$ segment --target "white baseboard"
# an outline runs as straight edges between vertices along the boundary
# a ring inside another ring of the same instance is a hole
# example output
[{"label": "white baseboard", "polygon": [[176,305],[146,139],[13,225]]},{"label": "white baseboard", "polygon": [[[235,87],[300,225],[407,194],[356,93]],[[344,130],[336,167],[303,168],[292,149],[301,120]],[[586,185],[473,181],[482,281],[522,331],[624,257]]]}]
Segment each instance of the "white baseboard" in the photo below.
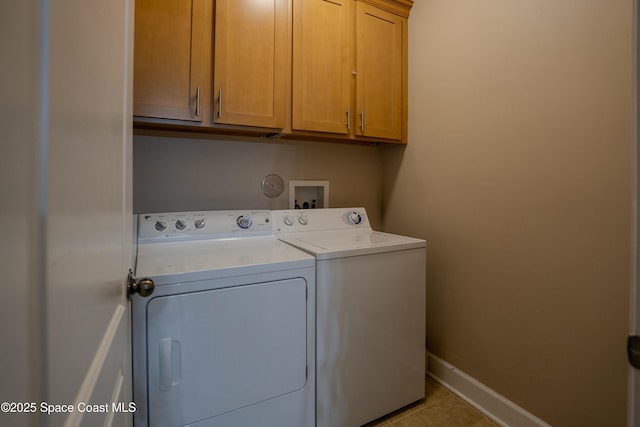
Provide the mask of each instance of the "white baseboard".
[{"label": "white baseboard", "polygon": [[450,364],[434,355],[428,354],[427,374],[500,425],[507,427],[551,427],[551,426],[514,403]]}]

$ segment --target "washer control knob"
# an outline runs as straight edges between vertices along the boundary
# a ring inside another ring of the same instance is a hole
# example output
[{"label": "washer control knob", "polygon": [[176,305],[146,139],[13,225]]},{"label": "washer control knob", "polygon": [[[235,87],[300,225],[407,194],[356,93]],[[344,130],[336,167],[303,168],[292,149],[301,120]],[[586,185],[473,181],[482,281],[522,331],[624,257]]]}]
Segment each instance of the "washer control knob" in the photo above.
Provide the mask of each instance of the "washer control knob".
[{"label": "washer control knob", "polygon": [[176,230],[177,229],[183,231],[187,226],[187,224],[185,220],[177,220],[175,223]]},{"label": "washer control knob", "polygon": [[196,219],[194,224],[196,229],[201,229],[205,227],[206,223],[204,218],[198,218],[200,219]]},{"label": "washer control knob", "polygon": [[236,223],[240,228],[245,229],[249,229],[252,224],[252,218],[244,215],[241,215],[237,218]]},{"label": "washer control knob", "polygon": [[158,231],[163,231],[167,228],[167,224],[166,222],[161,220],[157,220],[155,223],[154,228]]},{"label": "washer control knob", "polygon": [[283,220],[286,226],[292,226],[294,224],[294,220],[291,216],[287,215],[285,216],[284,216]]},{"label": "washer control knob", "polygon": [[301,214],[298,218],[298,222],[302,225],[307,225],[308,223],[308,218],[303,214]]},{"label": "washer control knob", "polygon": [[359,225],[362,221],[362,216],[356,211],[352,211],[347,214],[347,220],[350,224],[355,225]]}]

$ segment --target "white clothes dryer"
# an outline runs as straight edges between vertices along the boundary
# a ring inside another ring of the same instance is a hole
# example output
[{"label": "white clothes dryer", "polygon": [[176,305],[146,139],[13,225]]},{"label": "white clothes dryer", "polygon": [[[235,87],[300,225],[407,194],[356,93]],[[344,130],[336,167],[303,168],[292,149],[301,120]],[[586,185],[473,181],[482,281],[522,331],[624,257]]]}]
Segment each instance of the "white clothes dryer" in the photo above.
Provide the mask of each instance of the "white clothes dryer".
[{"label": "white clothes dryer", "polygon": [[136,279],[149,278],[156,287],[151,295],[144,297],[138,294],[132,296],[132,325],[134,400],[137,408],[134,417],[135,426],[315,426],[315,262],[313,257],[279,241],[275,235],[271,212],[261,211],[223,211],[138,214]]},{"label": "white clothes dryer", "polygon": [[318,427],[349,427],[362,425],[425,397],[426,241],[418,239],[373,231],[364,208],[324,209],[273,211],[279,239],[316,256],[316,410]]}]

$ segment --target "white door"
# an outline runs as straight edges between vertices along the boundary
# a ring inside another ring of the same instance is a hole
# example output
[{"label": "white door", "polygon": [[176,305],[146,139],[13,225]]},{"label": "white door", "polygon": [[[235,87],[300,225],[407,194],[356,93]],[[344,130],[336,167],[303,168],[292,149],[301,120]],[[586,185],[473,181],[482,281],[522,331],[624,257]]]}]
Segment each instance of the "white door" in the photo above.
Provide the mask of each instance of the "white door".
[{"label": "white door", "polygon": [[[640,369],[636,369],[629,367],[629,390],[628,403],[629,407],[628,416],[628,427],[640,427]],[[636,269],[635,288],[632,292],[631,329],[631,335],[640,336],[640,260],[637,247],[637,242],[640,241],[640,235],[636,235],[636,261],[635,259]],[[636,232],[640,231],[640,222],[638,217],[636,217]],[[640,200],[640,194],[636,194],[636,200]],[[638,181],[636,185],[640,184]]]},{"label": "white door", "polygon": [[[636,90],[634,102],[635,108],[635,149],[636,155],[634,171],[636,192],[634,201],[635,205],[635,222],[636,234],[633,240],[635,255],[635,273],[634,278],[636,282],[632,284],[631,299],[631,328],[630,335],[640,335],[640,254],[639,250],[640,234],[640,216],[638,212],[638,204],[640,200],[640,120],[637,115],[640,111],[640,69],[638,65],[640,56],[640,12],[638,1],[634,0],[634,9],[635,13],[634,20],[635,54],[634,69],[635,86]],[[640,427],[640,370],[629,367],[628,427]]]},{"label": "white door", "polygon": [[0,425],[45,425],[56,426],[131,425],[131,395],[129,307],[124,290],[126,272],[132,263],[131,108],[133,0],[20,0],[0,4],[0,56],[2,60],[0,86],[0,222],[4,225],[1,242],[0,335],[0,402],[4,402],[0,416]]}]

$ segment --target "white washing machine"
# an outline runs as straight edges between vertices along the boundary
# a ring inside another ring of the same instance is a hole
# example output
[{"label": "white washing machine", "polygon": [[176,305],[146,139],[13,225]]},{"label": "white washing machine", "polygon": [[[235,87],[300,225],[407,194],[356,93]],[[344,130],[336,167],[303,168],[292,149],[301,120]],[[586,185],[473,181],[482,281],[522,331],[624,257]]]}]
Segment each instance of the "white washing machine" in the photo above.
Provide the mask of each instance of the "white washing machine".
[{"label": "white washing machine", "polygon": [[425,397],[426,244],[424,240],[378,232],[371,229],[365,208],[325,209],[272,211],[280,239],[315,256],[316,261],[316,410],[318,427],[346,427],[359,426]]},{"label": "white washing machine", "polygon": [[315,426],[315,261],[313,257],[279,241],[275,235],[271,212],[261,211],[231,211],[187,212],[138,215],[138,244],[135,276],[142,294],[149,286],[148,278],[154,282],[154,289],[150,296],[132,295],[132,325],[134,398],[137,408],[134,417],[135,426],[274,426]]}]

